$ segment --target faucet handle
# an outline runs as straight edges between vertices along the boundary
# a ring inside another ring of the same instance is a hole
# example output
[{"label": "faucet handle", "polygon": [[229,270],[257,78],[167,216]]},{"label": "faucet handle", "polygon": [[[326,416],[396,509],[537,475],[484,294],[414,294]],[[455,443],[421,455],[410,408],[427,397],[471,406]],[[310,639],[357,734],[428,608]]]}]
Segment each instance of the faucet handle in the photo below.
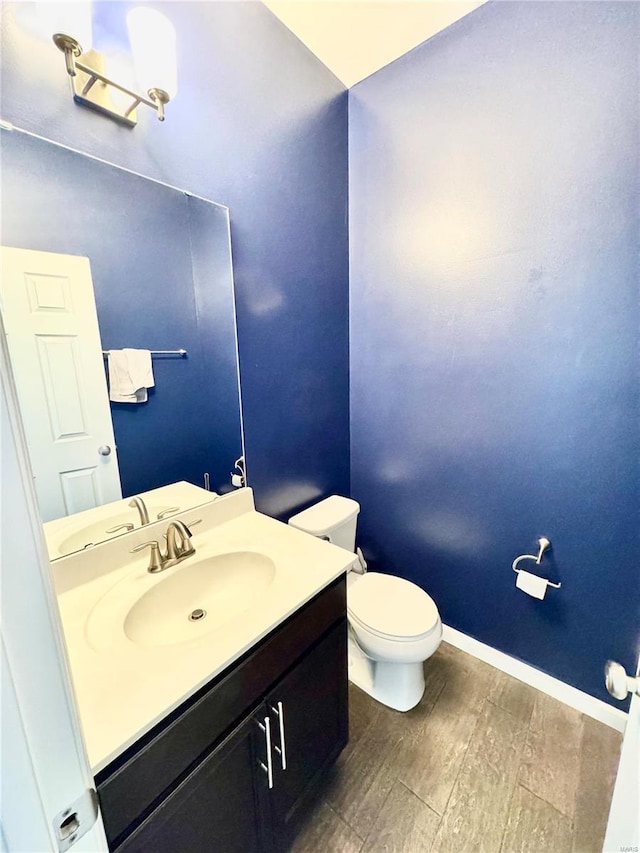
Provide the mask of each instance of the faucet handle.
[{"label": "faucet handle", "polygon": [[181,547],[180,545],[179,552],[180,556],[183,557],[189,556],[194,553],[195,553],[195,549],[191,541],[191,534],[189,531],[189,537],[182,540]]},{"label": "faucet handle", "polygon": [[188,556],[195,553],[195,549],[191,541],[191,535],[192,537],[191,528],[194,526],[202,522],[202,519],[195,519],[185,524],[186,529],[189,535],[189,537],[183,540],[181,548],[181,555]]},{"label": "faucet handle", "polygon": [[157,520],[162,520],[165,516],[179,511],[181,507],[175,506],[174,507],[170,507],[162,511],[157,514]]},{"label": "faucet handle", "polygon": [[105,530],[106,533],[114,533],[118,531],[123,529],[128,532],[134,529],[135,524],[131,523],[124,523]]},{"label": "faucet handle", "polygon": [[147,547],[151,549],[148,571],[152,573],[161,571],[164,567],[162,553],[161,555],[159,544],[157,540],[153,540],[139,545],[130,550],[130,553],[137,553]]}]

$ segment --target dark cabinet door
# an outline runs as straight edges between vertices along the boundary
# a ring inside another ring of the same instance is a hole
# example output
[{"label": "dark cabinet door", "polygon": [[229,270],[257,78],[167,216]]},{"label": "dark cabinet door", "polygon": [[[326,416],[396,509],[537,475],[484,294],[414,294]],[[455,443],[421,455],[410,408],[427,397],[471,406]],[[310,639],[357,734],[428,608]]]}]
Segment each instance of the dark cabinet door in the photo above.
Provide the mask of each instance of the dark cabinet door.
[{"label": "dark cabinet door", "polygon": [[345,745],[348,737],[347,652],[346,619],[337,624],[268,695],[267,704],[271,718],[273,753],[274,788],[269,792],[277,847],[286,846],[296,812],[324,769],[332,763]]},{"label": "dark cabinet door", "polygon": [[242,722],[117,849],[117,853],[196,853],[263,853],[272,849],[268,795],[273,793],[268,787],[266,742],[263,727],[267,709],[261,705],[256,712]]}]

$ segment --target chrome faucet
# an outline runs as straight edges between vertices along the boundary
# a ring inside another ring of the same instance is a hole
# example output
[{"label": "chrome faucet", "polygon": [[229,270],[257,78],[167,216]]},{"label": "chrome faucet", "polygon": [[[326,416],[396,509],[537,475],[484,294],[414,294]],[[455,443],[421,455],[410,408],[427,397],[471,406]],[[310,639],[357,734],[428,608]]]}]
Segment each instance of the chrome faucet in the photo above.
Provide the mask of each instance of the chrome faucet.
[{"label": "chrome faucet", "polygon": [[158,541],[154,540],[143,543],[132,549],[129,553],[136,553],[147,547],[151,549],[149,565],[147,571],[151,573],[157,573],[177,564],[195,553],[195,549],[190,540],[192,535],[188,527],[181,520],[176,520],[169,523],[166,533],[167,547],[167,553],[163,554]]},{"label": "chrome faucet", "polygon": [[130,507],[134,507],[138,510],[140,517],[141,526],[149,524],[149,516],[147,508],[143,500],[140,496],[134,496],[130,501],[128,505]]}]

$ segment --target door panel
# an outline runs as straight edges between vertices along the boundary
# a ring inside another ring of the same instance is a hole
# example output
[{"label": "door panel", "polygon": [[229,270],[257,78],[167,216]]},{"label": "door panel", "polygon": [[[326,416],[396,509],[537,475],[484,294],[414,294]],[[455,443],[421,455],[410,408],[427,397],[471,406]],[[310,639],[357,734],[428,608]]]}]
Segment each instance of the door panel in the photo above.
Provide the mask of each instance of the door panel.
[{"label": "door panel", "polygon": [[[45,548],[34,499],[22,427],[19,421],[17,401],[10,375],[6,345],[0,321],[0,429],[3,497],[0,527],[3,554],[0,563],[0,583],[3,601],[1,630],[2,760],[2,787],[0,849],[3,841],[9,851],[57,850],[53,827],[54,817],[75,802],[93,783],[74,698],[58,613]],[[108,847],[99,815],[96,824],[81,824],[80,831],[87,831],[73,846],[73,853],[107,853]]]},{"label": "door panel", "polygon": [[[636,851],[640,848],[640,697],[637,693],[632,696],[622,747],[620,759],[603,850],[607,853],[618,853],[623,850]],[[640,678],[640,660],[635,674]]]},{"label": "door panel", "polygon": [[118,853],[191,853],[197,851],[216,853],[266,853],[270,850],[269,823],[265,816],[267,812],[267,780],[259,765],[264,758],[265,744],[255,719],[266,714],[264,707],[262,715],[258,712],[243,721],[222,744],[213,751],[118,849]]},{"label": "door panel", "polygon": [[[336,625],[316,647],[270,692],[267,702],[271,714],[274,745],[274,788],[272,792],[272,810],[276,835],[286,839],[288,825],[321,772],[333,762],[348,740],[348,705],[346,664],[347,658],[346,647],[347,637],[345,620]],[[283,769],[280,717],[280,706],[281,702],[286,763],[286,769]]]},{"label": "door panel", "polygon": [[[36,492],[43,520],[47,521],[118,499],[122,496],[89,261],[87,258],[3,247],[0,292],[3,317],[35,479]],[[108,445],[111,451],[106,457],[97,453],[100,445]]]}]

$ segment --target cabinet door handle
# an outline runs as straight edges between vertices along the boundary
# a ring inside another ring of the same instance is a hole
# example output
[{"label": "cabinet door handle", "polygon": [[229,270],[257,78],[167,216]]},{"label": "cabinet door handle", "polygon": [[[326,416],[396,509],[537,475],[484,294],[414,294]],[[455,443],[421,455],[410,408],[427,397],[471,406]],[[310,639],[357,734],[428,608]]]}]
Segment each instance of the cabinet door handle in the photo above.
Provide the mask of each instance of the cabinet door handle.
[{"label": "cabinet door handle", "polygon": [[266,757],[267,761],[266,766],[262,761],[258,761],[260,766],[267,774],[268,780],[268,788],[273,789],[273,773],[271,747],[271,722],[268,716],[264,718],[264,724],[259,722],[258,725],[265,734]]},{"label": "cabinet door handle", "polygon": [[272,706],[271,710],[278,717],[279,723],[280,747],[276,746],[275,749],[280,755],[281,759],[282,770],[285,771],[287,766],[286,757],[285,730],[284,725],[284,716],[283,703],[279,700],[277,703],[277,707]]}]

